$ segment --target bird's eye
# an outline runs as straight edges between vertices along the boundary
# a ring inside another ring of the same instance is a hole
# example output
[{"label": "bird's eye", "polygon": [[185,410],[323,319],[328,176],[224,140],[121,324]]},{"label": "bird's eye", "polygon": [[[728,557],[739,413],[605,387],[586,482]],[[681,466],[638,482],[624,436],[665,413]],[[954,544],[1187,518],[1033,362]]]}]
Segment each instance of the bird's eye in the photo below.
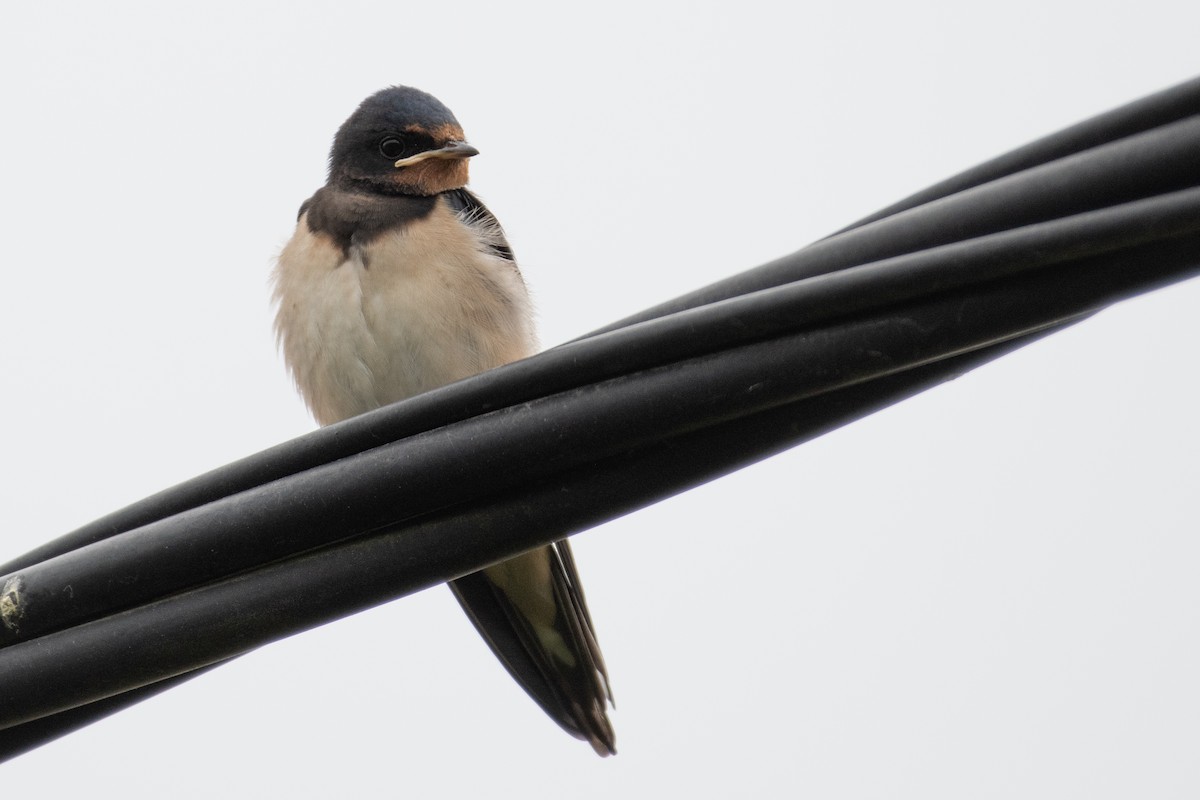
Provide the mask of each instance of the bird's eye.
[{"label": "bird's eye", "polygon": [[380,152],[385,158],[392,159],[398,159],[403,154],[405,147],[405,143],[400,139],[394,136],[389,136],[380,140],[378,147]]}]

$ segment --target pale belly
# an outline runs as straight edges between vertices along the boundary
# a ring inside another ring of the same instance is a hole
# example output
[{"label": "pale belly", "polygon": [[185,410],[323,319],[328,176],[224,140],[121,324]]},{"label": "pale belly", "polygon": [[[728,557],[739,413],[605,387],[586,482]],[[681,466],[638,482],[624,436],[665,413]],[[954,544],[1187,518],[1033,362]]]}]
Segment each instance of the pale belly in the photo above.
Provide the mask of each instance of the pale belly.
[{"label": "pale belly", "polygon": [[537,348],[528,296],[519,274],[512,264],[490,253],[450,211],[439,208],[431,217],[410,228],[384,233],[365,246],[352,246],[348,257],[326,237],[312,235],[302,217],[293,238],[281,253],[275,275],[275,295],[279,305],[275,326],[284,357],[302,395],[320,425],[330,424],[533,354]]}]

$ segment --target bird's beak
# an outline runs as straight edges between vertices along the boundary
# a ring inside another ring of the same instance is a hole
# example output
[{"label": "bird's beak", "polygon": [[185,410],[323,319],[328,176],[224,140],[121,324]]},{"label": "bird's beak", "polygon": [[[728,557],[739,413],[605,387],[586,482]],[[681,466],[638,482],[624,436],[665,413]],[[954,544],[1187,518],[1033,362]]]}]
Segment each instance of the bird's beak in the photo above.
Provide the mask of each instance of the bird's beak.
[{"label": "bird's beak", "polygon": [[395,161],[394,167],[399,168],[409,166],[430,159],[443,159],[448,160],[468,158],[480,154],[475,147],[464,141],[452,141],[440,148],[426,151]]}]

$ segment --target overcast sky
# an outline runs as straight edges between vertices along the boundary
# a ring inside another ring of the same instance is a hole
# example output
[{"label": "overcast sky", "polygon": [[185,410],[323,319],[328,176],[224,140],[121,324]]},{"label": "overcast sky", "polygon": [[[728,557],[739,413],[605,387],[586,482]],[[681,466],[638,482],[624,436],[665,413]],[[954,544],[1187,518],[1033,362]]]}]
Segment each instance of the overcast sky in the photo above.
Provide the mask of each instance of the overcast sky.
[{"label": "overcast sky", "polygon": [[[166,486],[313,429],[274,352],[266,276],[301,204],[322,182],[330,137],[364,95],[399,82],[430,90],[454,110],[482,154],[472,161],[473,186],[502,221],[534,292],[546,346],[793,250],[933,182],[1062,127],[1196,75],[1200,6],[1192,2],[1005,2],[984,15],[961,4],[603,3],[587,11],[546,3],[342,3],[25,3],[6,6],[0,36],[3,291],[0,296],[6,476],[0,511],[0,561]],[[1200,546],[1197,525],[1200,281],[1144,296],[954,382],[737,474],[575,538],[576,552],[617,698],[618,757],[604,761],[558,730],[507,676],[442,587],[284,641],[0,767],[5,795],[161,797],[732,797],[1195,797],[1200,791]]]}]

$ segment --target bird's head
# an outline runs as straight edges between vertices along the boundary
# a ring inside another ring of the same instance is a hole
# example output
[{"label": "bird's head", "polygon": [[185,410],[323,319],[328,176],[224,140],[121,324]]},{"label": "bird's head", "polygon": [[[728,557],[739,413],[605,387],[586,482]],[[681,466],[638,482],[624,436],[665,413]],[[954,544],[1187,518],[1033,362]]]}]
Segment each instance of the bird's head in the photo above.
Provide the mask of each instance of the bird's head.
[{"label": "bird's head", "polygon": [[330,155],[329,183],[347,187],[355,187],[388,194],[431,195],[465,186],[468,181],[468,158],[477,154],[477,150],[465,141],[463,130],[450,110],[434,97],[411,87],[398,86],[385,89],[367,98],[337,131]]}]

